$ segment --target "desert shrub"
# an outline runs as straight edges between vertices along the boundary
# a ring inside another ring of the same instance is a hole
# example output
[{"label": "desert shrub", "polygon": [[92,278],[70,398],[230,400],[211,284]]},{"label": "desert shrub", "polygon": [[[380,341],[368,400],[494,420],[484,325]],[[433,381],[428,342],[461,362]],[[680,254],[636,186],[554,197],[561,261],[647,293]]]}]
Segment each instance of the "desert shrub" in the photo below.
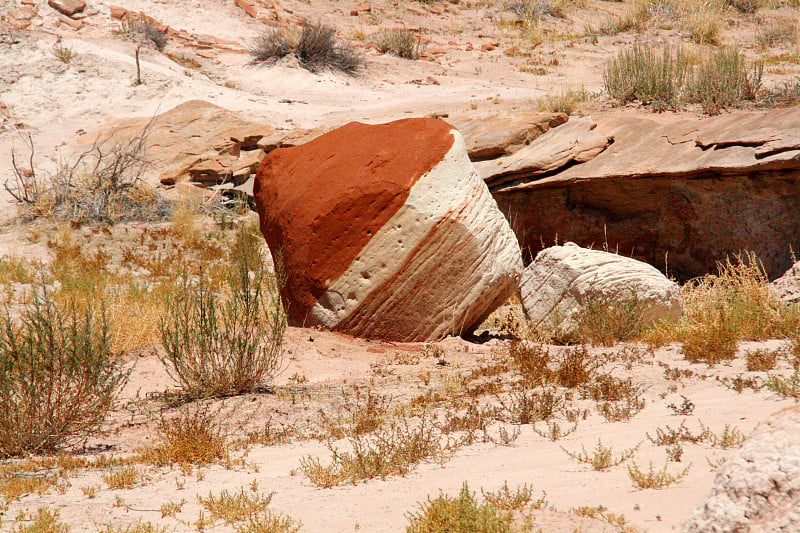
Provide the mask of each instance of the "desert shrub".
[{"label": "desert shrub", "polygon": [[253,57],[252,63],[266,63],[275,61],[291,53],[295,55],[302,67],[312,72],[317,72],[327,69],[339,71],[349,74],[353,74],[361,68],[363,62],[353,47],[348,44],[340,42],[336,37],[334,28],[321,22],[314,23],[306,22],[300,28],[299,36],[295,39],[290,38],[286,31],[271,30],[257,38],[255,45],[251,48],[250,53]]},{"label": "desert shrub", "polygon": [[633,28],[643,30],[652,27],[663,29],[677,29],[688,33],[690,38],[695,42],[701,44],[717,44],[724,8],[722,0],[634,0],[631,4],[628,12],[619,23],[615,24],[617,32]]},{"label": "desert shrub", "polygon": [[609,95],[621,105],[637,100],[653,106],[654,110],[660,111],[676,108],[682,85],[688,69],[688,63],[684,54],[680,48],[674,53],[668,48],[664,48],[661,54],[656,53],[653,49],[644,45],[637,44],[632,47],[622,51],[605,66],[603,74],[604,86]]},{"label": "desert shrub", "polygon": [[0,458],[28,453],[48,453],[83,441],[98,428],[113,405],[115,396],[127,377],[111,351],[112,341],[104,310],[97,314],[90,305],[56,304],[52,293],[43,286],[33,292],[31,303],[22,308],[16,320],[7,309],[0,316]]},{"label": "desert shrub", "polygon": [[120,34],[129,39],[142,43],[147,43],[151,44],[159,51],[163,51],[167,43],[167,37],[165,33],[157,28],[150,22],[146,20],[132,19],[125,19],[122,23]]},{"label": "desert shrub", "polygon": [[755,13],[760,6],[760,2],[757,0],[726,0],[725,3],[728,6],[741,13],[750,14]]},{"label": "desert shrub", "polygon": [[[796,80],[783,82],[779,87],[765,89],[759,92],[759,104],[765,107],[776,108],[791,107],[800,105],[800,79],[794,79]],[[797,57],[800,58],[800,53]]]},{"label": "desert shrub", "polygon": [[754,100],[757,92],[761,85],[761,78],[763,70],[763,63],[759,61],[752,63],[747,62],[744,57],[736,48],[726,47],[718,51],[707,61],[699,65],[690,78],[686,89],[686,98],[689,102],[701,104],[705,113],[712,114],[718,114],[722,108],[734,106],[745,100]]},{"label": "desert shrub", "polygon": [[307,23],[302,27],[295,51],[297,57],[303,67],[313,72],[328,69],[336,70],[348,73],[354,73],[360,68],[362,61],[350,45],[338,42],[333,27],[320,23]]},{"label": "desert shrub", "polygon": [[374,38],[374,45],[376,50],[381,53],[390,53],[399,57],[407,59],[418,59],[421,54],[421,41],[411,31],[404,29],[381,30]]},{"label": "desert shrub", "polygon": [[195,285],[184,275],[183,290],[169,299],[167,314],[159,326],[165,351],[162,360],[171,375],[191,398],[235,395],[257,390],[265,379],[270,378],[277,369],[280,362],[286,319],[279,300],[278,282],[275,275],[269,272],[260,257],[234,252],[235,270],[227,275],[225,295],[213,292],[203,272]]},{"label": "desert shrub", "polygon": [[537,343],[514,340],[509,344],[508,351],[509,357],[514,368],[519,372],[526,383],[533,386],[546,384],[552,380],[552,373],[548,365],[550,360],[550,353],[544,345]]},{"label": "desert shrub", "polygon": [[786,307],[770,293],[767,277],[762,264],[753,253],[744,253],[727,259],[717,266],[718,274],[710,274],[688,282],[682,288],[685,312],[679,321],[661,323],[644,334],[644,338],[656,345],[672,341],[685,341],[684,352],[689,360],[713,363],[734,357],[738,340],[759,340],[788,336],[798,329],[800,318],[797,307]]},{"label": "desert shrub", "polygon": [[23,219],[30,220],[43,216],[49,216],[73,223],[101,223],[137,220],[148,221],[163,220],[170,212],[169,203],[153,188],[143,182],[142,177],[149,164],[145,154],[148,131],[146,127],[140,134],[127,141],[114,142],[110,137],[96,139],[92,146],[71,161],[61,164],[53,174],[44,174],[36,170],[34,164],[34,148],[32,140],[28,138],[30,152],[28,169],[24,172],[16,161],[16,154],[12,154],[12,178],[7,179],[4,184],[5,188],[19,205]]},{"label": "desert shrub", "polygon": [[523,386],[512,390],[509,395],[507,400],[500,400],[502,406],[501,417],[514,424],[531,424],[541,420],[549,420],[566,407],[566,398],[562,391],[555,387],[547,387],[536,389]]},{"label": "desert shrub", "polygon": [[561,448],[570,458],[580,463],[591,465],[594,470],[600,471],[604,471],[621,464],[633,457],[641,444],[637,444],[634,448],[627,449],[622,451],[619,456],[615,457],[611,446],[604,446],[598,437],[597,445],[590,454],[583,446],[581,452],[572,452],[562,447]]},{"label": "desert shrub", "polygon": [[271,29],[257,37],[254,45],[250,48],[249,53],[253,56],[252,63],[267,63],[276,61],[292,53],[294,46],[291,40],[283,30]]},{"label": "desert shrub", "polygon": [[691,463],[682,470],[674,474],[667,471],[667,462],[661,470],[655,470],[651,461],[647,471],[642,471],[636,463],[628,466],[628,470],[629,478],[633,481],[634,485],[640,488],[646,488],[661,489],[678,482],[685,478],[691,466]]},{"label": "desert shrub", "polygon": [[589,98],[594,96],[587,92],[584,88],[577,90],[570,89],[560,94],[550,95],[546,95],[539,98],[536,102],[537,109],[542,112],[556,112],[570,114],[574,112],[578,103],[586,102]]},{"label": "desert shrub", "polygon": [[443,494],[434,499],[430,499],[415,513],[408,513],[409,524],[406,529],[406,533],[512,533],[513,516],[510,512],[501,510],[487,502],[479,504],[465,482],[457,498],[452,498]]},{"label": "desert shrub", "polygon": [[72,49],[58,42],[52,47],[51,51],[54,57],[60,61],[64,63],[70,63],[73,58],[74,58],[75,54]]},{"label": "desert shrub", "polygon": [[790,20],[781,19],[768,24],[760,25],[756,31],[755,38],[755,44],[764,49],[772,47],[782,44],[795,44],[797,39],[796,27]]},{"label": "desert shrub", "polygon": [[588,351],[585,346],[581,345],[566,350],[555,371],[555,379],[558,384],[564,387],[571,388],[587,383],[591,380],[601,363],[597,358],[592,356]]}]

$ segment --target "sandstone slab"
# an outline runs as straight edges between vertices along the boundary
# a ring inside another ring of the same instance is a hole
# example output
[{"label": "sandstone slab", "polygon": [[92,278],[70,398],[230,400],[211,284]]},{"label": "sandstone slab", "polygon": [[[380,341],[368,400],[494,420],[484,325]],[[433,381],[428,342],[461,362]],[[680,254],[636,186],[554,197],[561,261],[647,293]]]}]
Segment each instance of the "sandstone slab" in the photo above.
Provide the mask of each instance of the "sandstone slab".
[{"label": "sandstone slab", "polygon": [[262,230],[276,263],[284,265],[287,279],[281,293],[291,324],[325,327],[357,336],[406,341],[423,341],[471,331],[515,290],[522,267],[520,252],[514,234],[469,160],[462,136],[451,125],[437,119],[407,119],[380,125],[350,123],[298,147],[276,149],[266,156],[258,170],[253,190]]},{"label": "sandstone slab", "polygon": [[67,16],[72,16],[84,10],[86,6],[85,0],[48,0],[48,5],[54,9]]},{"label": "sandstone slab", "polygon": [[688,533],[713,532],[742,532],[763,533],[796,532],[800,523],[800,407],[791,407],[775,414],[757,430],[756,434],[747,440],[738,455],[724,464],[716,478],[710,495],[683,525],[683,531]]},{"label": "sandstone slab", "polygon": [[683,305],[679,286],[650,265],[630,258],[602,251],[583,248],[573,243],[567,243],[563,246],[554,246],[541,251],[533,262],[524,270],[520,286],[521,303],[526,316],[533,326],[545,328],[568,336],[574,331],[580,317],[588,305],[597,302],[614,302],[634,299],[641,303],[643,326],[664,318],[678,318],[682,313]]},{"label": "sandstone slab", "polygon": [[[755,251],[772,280],[792,266],[791,249],[800,250],[800,111],[800,107],[759,112],[735,112],[703,119],[649,118],[613,114],[597,117],[593,133],[614,140],[605,150],[582,162],[577,159],[557,168],[536,162],[542,158],[531,153],[532,161],[523,171],[505,172],[510,163],[501,158],[491,162],[496,173],[483,163],[477,165],[504,213],[512,220],[527,262],[539,251],[558,240],[571,241],[583,246],[602,245],[654,265],[683,280],[715,271],[717,263],[743,250]],[[536,143],[546,144],[573,121],[550,130],[524,150],[534,152]],[[574,133],[571,142],[578,144],[580,132]],[[522,157],[522,150],[510,158]]]},{"label": "sandstone slab", "polygon": [[491,113],[474,116],[468,115],[449,118],[448,122],[457,128],[464,138],[470,159],[474,161],[481,161],[509,155],[529,144],[535,139],[552,128],[562,124],[567,121],[567,115],[562,113],[530,113],[521,112],[503,114]]},{"label": "sandstone slab", "polygon": [[787,305],[791,305],[800,303],[800,262],[797,262],[781,276],[770,284],[769,289],[774,296]]}]

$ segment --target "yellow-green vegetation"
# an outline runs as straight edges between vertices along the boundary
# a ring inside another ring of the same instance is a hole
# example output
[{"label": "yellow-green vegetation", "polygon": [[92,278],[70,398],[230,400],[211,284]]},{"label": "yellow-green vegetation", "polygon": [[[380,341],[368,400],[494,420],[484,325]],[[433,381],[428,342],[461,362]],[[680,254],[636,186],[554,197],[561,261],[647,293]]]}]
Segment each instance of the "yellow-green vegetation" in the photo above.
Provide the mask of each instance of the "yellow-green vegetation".
[{"label": "yellow-green vegetation", "polygon": [[133,524],[112,526],[114,525],[107,525],[105,529],[101,529],[99,533],[167,533],[167,528],[155,525],[150,522],[139,521]]},{"label": "yellow-green vegetation", "polygon": [[683,287],[684,313],[679,321],[660,323],[644,334],[644,339],[657,346],[672,341],[684,341],[683,353],[689,362],[703,362],[710,365],[735,358],[738,340],[760,340],[790,335],[797,331],[800,320],[800,312],[796,306],[786,307],[769,292],[767,277],[761,264],[753,254],[746,254],[720,263],[718,274],[706,276],[686,283]]},{"label": "yellow-green vegetation", "polygon": [[601,471],[620,465],[633,457],[641,444],[641,442],[632,448],[622,451],[619,456],[615,457],[611,446],[604,446],[600,438],[591,453],[587,452],[585,448],[582,446],[581,452],[575,453],[568,450],[562,447],[561,449],[572,459],[581,463],[591,465],[594,470]]},{"label": "yellow-green vegetation", "polygon": [[191,405],[181,409],[178,413],[172,416],[162,416],[158,425],[158,441],[154,446],[140,450],[139,455],[141,460],[157,465],[180,464],[186,464],[205,465],[226,458],[228,445],[226,436],[215,420],[214,414],[207,406],[197,405]]},{"label": "yellow-green vegetation", "polygon": [[300,530],[300,523],[289,517],[278,515],[268,509],[272,495],[251,494],[242,489],[237,493],[230,493],[224,490],[217,496],[210,494],[204,499],[201,495],[198,499],[203,508],[209,512],[210,518],[206,519],[203,511],[198,519],[208,526],[219,520],[235,527],[237,533],[294,533]]},{"label": "yellow-green vegetation", "polygon": [[545,506],[546,502],[544,496],[536,500],[533,499],[533,488],[525,484],[521,485],[512,491],[505,480],[503,486],[496,491],[482,491],[483,497],[487,504],[497,509],[505,511],[520,511],[526,508],[539,509]]},{"label": "yellow-green vegetation", "polygon": [[745,354],[746,367],[748,371],[767,371],[772,370],[775,366],[780,352],[766,349],[759,349],[757,350],[747,351]]},{"label": "yellow-green vegetation", "polygon": [[421,37],[413,34],[410,30],[404,29],[383,29],[373,37],[375,49],[381,53],[389,53],[405,59],[418,59],[423,52],[424,48],[421,42]]},{"label": "yellow-green vegetation", "polygon": [[51,510],[47,508],[39,508],[36,514],[30,517],[33,523],[27,524],[23,524],[16,526],[12,529],[12,533],[69,533],[70,529],[67,525],[59,521],[59,514],[58,510]]},{"label": "yellow-green vegetation", "polygon": [[589,100],[595,96],[582,88],[578,90],[570,89],[559,94],[547,95],[540,97],[536,102],[537,110],[541,112],[554,112],[572,114],[580,104]]},{"label": "yellow-green vegetation", "polygon": [[28,453],[49,453],[81,442],[99,427],[112,407],[118,390],[127,378],[112,352],[112,341],[106,316],[103,310],[97,313],[89,306],[72,301],[65,304],[57,303],[52,290],[42,284],[33,288],[32,301],[22,307],[18,318],[13,318],[7,307],[0,315],[0,457],[16,456]]},{"label": "yellow-green vegetation", "polygon": [[636,487],[643,488],[648,488],[661,489],[678,482],[685,478],[689,471],[691,463],[682,470],[676,473],[672,473],[668,472],[668,461],[661,470],[655,470],[651,461],[649,464],[648,470],[644,473],[635,462],[627,466],[629,476]]},{"label": "yellow-green vegetation", "polygon": [[470,492],[468,485],[465,481],[458,496],[454,498],[443,494],[434,499],[429,499],[425,504],[421,504],[419,510],[408,514],[409,524],[406,529],[406,533],[511,533],[513,529],[513,515],[509,511],[501,509],[488,502],[478,503],[474,494]]},{"label": "yellow-green vegetation", "polygon": [[634,0],[630,5],[628,12],[622,19],[605,29],[605,33],[616,33],[630,29],[641,31],[651,28],[668,29],[677,29],[686,31],[694,42],[702,44],[718,44],[721,25],[725,7],[722,0]]},{"label": "yellow-green vegetation", "polygon": [[783,397],[792,398],[796,401],[800,399],[800,376],[796,370],[788,379],[784,379],[777,376],[769,376],[766,383],[767,388]]},{"label": "yellow-green vegetation", "polygon": [[134,488],[142,479],[142,473],[136,468],[132,466],[128,466],[119,470],[113,471],[103,475],[103,480],[110,489],[127,489]]}]

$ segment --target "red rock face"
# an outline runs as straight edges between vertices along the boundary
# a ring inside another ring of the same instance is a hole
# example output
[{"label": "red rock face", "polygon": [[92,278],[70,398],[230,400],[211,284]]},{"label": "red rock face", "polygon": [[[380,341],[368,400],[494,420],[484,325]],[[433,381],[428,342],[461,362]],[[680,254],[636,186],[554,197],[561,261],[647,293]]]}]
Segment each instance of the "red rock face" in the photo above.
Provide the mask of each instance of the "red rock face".
[{"label": "red rock face", "polygon": [[[420,176],[441,160],[452,145],[451,125],[436,119],[406,119],[387,124],[374,126],[353,122],[337,130],[335,135],[326,134],[301,146],[274,150],[260,165],[254,187],[254,194],[262,231],[270,249],[282,255],[284,266],[291,274],[282,291],[291,322],[302,325],[308,311],[327,288],[325,281],[339,277],[374,234],[393,216],[406,200],[409,190]],[[402,146],[407,158],[396,158],[398,146]]]},{"label": "red rock face", "polygon": [[513,233],[471,164],[461,135],[445,122],[433,119],[407,119],[380,125],[351,123],[300,146],[273,150],[260,165],[253,188],[262,231],[277,264],[282,264],[287,278],[281,294],[291,325],[320,325],[359,336],[395,340],[427,340],[470,330],[513,291],[521,270],[521,255]]}]

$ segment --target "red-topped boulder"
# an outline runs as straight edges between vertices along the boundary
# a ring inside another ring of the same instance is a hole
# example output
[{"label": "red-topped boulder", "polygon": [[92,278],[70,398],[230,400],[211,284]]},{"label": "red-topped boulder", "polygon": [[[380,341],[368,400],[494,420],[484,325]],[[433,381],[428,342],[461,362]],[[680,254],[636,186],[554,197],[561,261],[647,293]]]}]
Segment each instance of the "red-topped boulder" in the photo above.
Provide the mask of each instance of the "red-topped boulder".
[{"label": "red-topped boulder", "polygon": [[386,124],[370,125],[353,122],[300,146],[276,149],[261,162],[253,189],[262,231],[277,263],[283,263],[287,280],[281,292],[291,325],[322,326],[361,337],[408,341],[423,341],[471,331],[515,290],[522,268],[520,249],[512,230],[470,162],[462,136],[448,123],[434,119],[405,119]]}]

